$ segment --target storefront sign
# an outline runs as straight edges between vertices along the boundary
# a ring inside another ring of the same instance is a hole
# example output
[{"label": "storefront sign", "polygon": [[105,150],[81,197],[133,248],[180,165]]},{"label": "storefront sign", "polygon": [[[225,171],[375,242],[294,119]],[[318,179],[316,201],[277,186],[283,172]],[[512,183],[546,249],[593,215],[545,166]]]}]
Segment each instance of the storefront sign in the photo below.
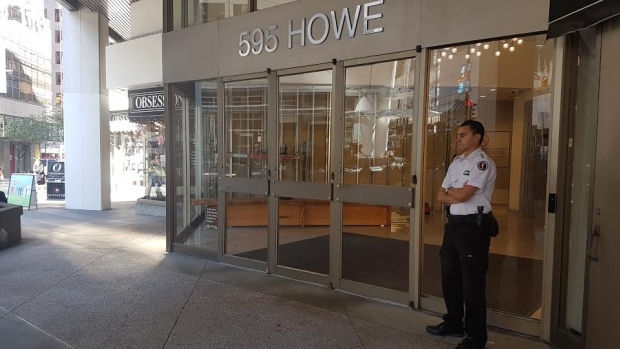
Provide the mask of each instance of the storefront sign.
[{"label": "storefront sign", "polygon": [[48,183],[47,186],[47,198],[50,199],[65,199],[65,183]]},{"label": "storefront sign", "polygon": [[48,177],[63,177],[64,179],[65,173],[65,165],[64,161],[51,161],[46,165],[48,165],[48,169],[47,174]]},{"label": "storefront sign", "polygon": [[130,105],[129,114],[129,118],[136,117],[163,118],[164,112],[164,92],[163,88],[154,88],[150,89],[138,90],[129,91],[129,99]]},{"label": "storefront sign", "polygon": [[[294,41],[299,40],[301,48],[306,46],[306,41],[313,45],[319,45],[323,43],[332,35],[335,40],[340,40],[345,31],[349,38],[353,38],[358,34],[360,26],[360,17],[363,24],[362,35],[369,35],[383,32],[384,28],[379,26],[379,23],[371,23],[371,21],[383,18],[383,12],[371,14],[372,7],[383,5],[385,0],[377,0],[358,5],[353,9],[346,7],[342,9],[340,13],[336,11],[315,14],[308,19],[304,17],[297,21],[289,20],[286,33],[287,47],[292,50]],[[278,25],[270,25],[264,28],[257,28],[251,31],[242,31],[239,36],[239,56],[246,57],[251,54],[258,55],[263,52],[272,53],[278,49],[282,32]]]}]

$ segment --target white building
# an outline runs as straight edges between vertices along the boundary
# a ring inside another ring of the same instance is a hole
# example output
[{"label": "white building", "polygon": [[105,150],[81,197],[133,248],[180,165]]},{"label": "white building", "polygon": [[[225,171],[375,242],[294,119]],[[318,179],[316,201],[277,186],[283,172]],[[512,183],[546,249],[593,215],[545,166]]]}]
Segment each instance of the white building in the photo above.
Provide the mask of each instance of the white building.
[{"label": "white building", "polygon": [[[4,137],[5,128],[13,118],[29,118],[33,116],[40,116],[50,112],[52,107],[52,82],[51,67],[50,22],[45,18],[43,0],[0,0],[0,60],[2,69],[0,75],[0,137]],[[0,167],[4,168],[5,176],[11,172],[28,170],[33,156],[37,153],[36,149],[24,144],[14,144],[4,140],[0,140]]]}]

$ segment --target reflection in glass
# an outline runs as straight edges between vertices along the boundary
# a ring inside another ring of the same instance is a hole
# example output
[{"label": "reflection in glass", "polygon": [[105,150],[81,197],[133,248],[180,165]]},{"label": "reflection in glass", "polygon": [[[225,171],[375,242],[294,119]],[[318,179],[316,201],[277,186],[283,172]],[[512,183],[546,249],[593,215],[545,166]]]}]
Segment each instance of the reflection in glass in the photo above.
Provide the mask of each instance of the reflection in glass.
[{"label": "reflection in glass", "polygon": [[198,15],[198,24],[211,22],[231,17],[249,13],[250,9],[250,0],[201,0],[197,2],[198,7],[196,11]]},{"label": "reflection in glass", "polygon": [[280,91],[279,100],[278,132],[279,140],[279,179],[285,181],[295,181],[325,183],[329,181],[329,149],[332,93],[332,70],[280,77],[279,85]]},{"label": "reflection in glass", "polygon": [[259,10],[268,8],[295,1],[299,1],[297,0],[257,0],[257,9]]},{"label": "reflection in glass", "polygon": [[226,247],[225,254],[234,255],[245,258],[262,261],[266,262],[268,257],[267,251],[268,237],[268,200],[267,196],[233,193],[227,193],[226,205]]},{"label": "reflection in glass", "polygon": [[226,155],[226,176],[236,178],[267,178],[267,142],[266,135],[268,94],[267,89],[267,78],[247,81],[225,83],[225,119],[227,124]]},{"label": "reflection in glass", "polygon": [[598,104],[597,86],[600,74],[600,47],[597,43],[597,31],[595,27],[578,32],[579,64],[577,69],[576,100],[575,117],[573,121],[573,126],[568,128],[574,146],[566,148],[571,152],[566,169],[569,186],[566,190],[570,201],[570,225],[564,229],[569,231],[568,251],[563,267],[566,279],[562,292],[563,307],[560,311],[560,317],[564,328],[575,334],[583,334],[583,307],[586,269],[587,243],[590,215],[591,190],[594,184],[594,164],[596,157],[596,149],[597,123],[593,122],[592,115],[596,115]]},{"label": "reflection in glass", "polygon": [[183,95],[181,91],[177,90],[177,86],[173,86],[178,102],[175,106],[173,118],[173,129],[175,156],[175,173],[176,205],[175,213],[176,215],[176,236],[180,235],[184,230],[188,223],[187,213],[188,207],[186,200],[187,196],[185,193],[187,159],[185,155],[185,126],[187,123],[186,107],[188,103],[187,97]]},{"label": "reflection in glass", "polygon": [[321,274],[329,275],[329,240],[330,218],[330,201],[311,200],[288,198],[280,198],[279,203],[278,253],[278,265]]},{"label": "reflection in glass", "polygon": [[411,186],[411,159],[413,119],[414,74],[415,62],[414,58],[349,68],[346,70],[345,120],[344,163],[344,184],[352,184]]},{"label": "reflection in glass", "polygon": [[555,49],[553,41],[545,41],[544,35],[519,38],[433,50],[429,75],[428,113],[426,117],[425,170],[423,192],[425,212],[423,228],[424,252],[422,292],[427,295],[442,297],[439,253],[445,220],[443,208],[435,199],[449,165],[457,154],[455,146],[456,133],[460,124],[467,119],[474,119],[483,123],[487,132],[482,147],[497,165],[497,179],[492,201],[493,211],[500,224],[500,236],[492,239],[487,276],[487,304],[489,308],[536,319],[541,316],[542,277],[548,148]]},{"label": "reflection in glass", "polygon": [[177,168],[183,179],[181,186],[178,182],[177,194],[179,205],[183,211],[184,216],[182,220],[177,215],[177,225],[182,225],[182,234],[178,237],[176,242],[198,247],[212,251],[217,251],[218,182],[217,175],[218,168],[217,155],[218,151],[217,122],[217,84],[213,80],[179,85],[178,94],[193,95],[187,99],[189,105],[185,108],[182,138],[175,138],[175,154],[177,154]]},{"label": "reflection in glass", "polygon": [[343,208],[342,263],[342,278],[344,279],[400,291],[407,292],[409,288],[409,251],[410,229],[410,208],[344,203]]}]

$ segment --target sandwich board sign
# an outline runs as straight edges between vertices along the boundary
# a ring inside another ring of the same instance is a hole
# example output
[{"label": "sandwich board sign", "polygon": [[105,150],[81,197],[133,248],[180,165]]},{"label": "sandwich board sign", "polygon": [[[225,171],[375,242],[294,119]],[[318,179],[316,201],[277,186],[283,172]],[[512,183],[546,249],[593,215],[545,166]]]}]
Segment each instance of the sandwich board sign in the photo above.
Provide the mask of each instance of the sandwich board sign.
[{"label": "sandwich board sign", "polygon": [[32,206],[36,206],[38,209],[37,202],[37,196],[35,180],[35,174],[17,173],[11,174],[8,192],[8,203],[30,208]]}]

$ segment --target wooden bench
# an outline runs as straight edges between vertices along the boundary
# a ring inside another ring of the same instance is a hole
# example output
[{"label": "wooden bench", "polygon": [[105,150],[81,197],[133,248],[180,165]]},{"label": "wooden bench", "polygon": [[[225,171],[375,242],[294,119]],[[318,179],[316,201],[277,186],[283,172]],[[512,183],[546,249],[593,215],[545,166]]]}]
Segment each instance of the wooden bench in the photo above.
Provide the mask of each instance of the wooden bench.
[{"label": "wooden bench", "polygon": [[[284,226],[330,226],[330,201],[295,199],[290,200],[280,200],[279,207],[279,225]],[[268,199],[254,198],[229,198],[227,202],[227,225],[232,227],[267,226],[269,214],[268,209]],[[343,224],[350,226],[390,226],[390,206],[353,204],[346,203],[343,209]],[[217,199],[209,198],[191,199],[192,206],[202,206],[213,208],[218,206]]]}]

